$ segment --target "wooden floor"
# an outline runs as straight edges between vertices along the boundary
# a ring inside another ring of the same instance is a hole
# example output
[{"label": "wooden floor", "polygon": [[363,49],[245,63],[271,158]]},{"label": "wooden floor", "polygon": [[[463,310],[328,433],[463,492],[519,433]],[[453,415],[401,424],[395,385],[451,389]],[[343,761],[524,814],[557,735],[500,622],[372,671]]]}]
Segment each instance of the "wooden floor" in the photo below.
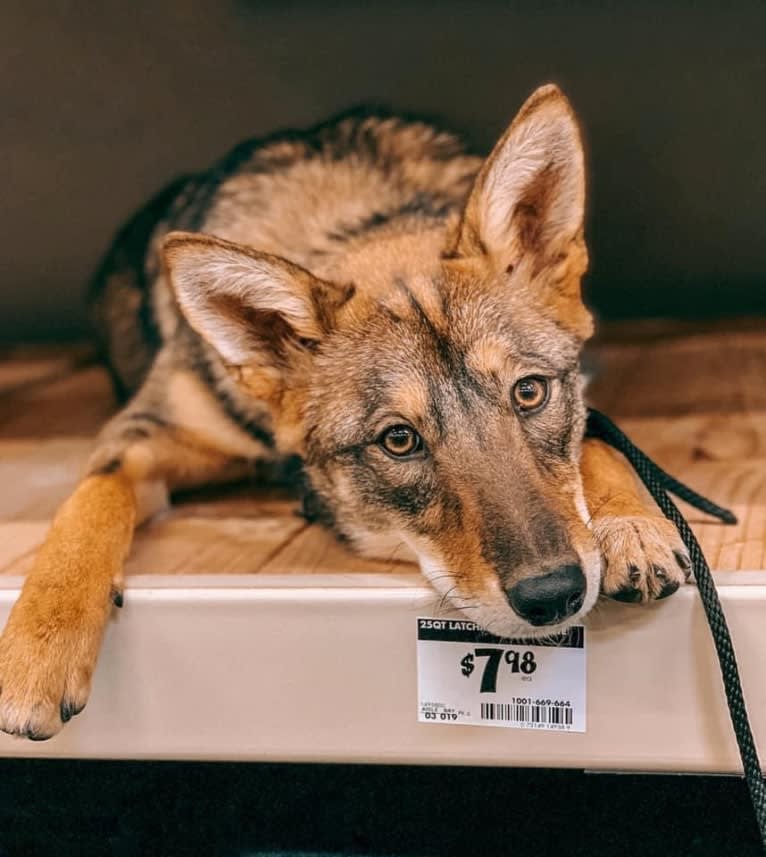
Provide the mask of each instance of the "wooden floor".
[{"label": "wooden floor", "polygon": [[[712,522],[694,510],[685,509],[714,570],[766,570],[766,317],[700,325],[653,322],[608,326],[590,353],[595,374],[589,401],[616,419],[632,438],[666,469],[696,489],[735,511],[740,521],[735,527]],[[115,408],[108,379],[85,345],[65,348],[17,347],[0,349],[0,574],[24,574],[56,508],[71,489],[87,457],[94,433]],[[349,573],[411,570],[405,564],[370,562],[350,555],[319,528],[307,525],[296,515],[296,499],[275,489],[260,493],[248,485],[185,496],[166,514],[141,528],[128,564],[128,573],[186,574],[215,573]]]}]

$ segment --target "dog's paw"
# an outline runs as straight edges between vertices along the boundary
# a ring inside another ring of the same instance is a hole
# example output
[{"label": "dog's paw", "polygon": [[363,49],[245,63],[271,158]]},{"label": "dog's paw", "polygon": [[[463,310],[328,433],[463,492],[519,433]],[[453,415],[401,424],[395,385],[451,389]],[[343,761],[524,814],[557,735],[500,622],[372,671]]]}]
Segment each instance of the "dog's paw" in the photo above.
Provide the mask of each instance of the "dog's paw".
[{"label": "dog's paw", "polygon": [[27,623],[22,612],[12,616],[0,640],[0,731],[34,740],[45,740],[56,734],[68,720],[84,708],[90,691],[91,677],[95,664],[96,654],[85,636],[41,624],[36,625]]},{"label": "dog's paw", "polygon": [[687,550],[674,524],[662,517],[648,515],[644,516],[606,516],[594,521],[593,532],[603,556],[602,591],[607,597],[626,602],[643,602],[665,598],[674,593],[691,575],[691,563]]}]

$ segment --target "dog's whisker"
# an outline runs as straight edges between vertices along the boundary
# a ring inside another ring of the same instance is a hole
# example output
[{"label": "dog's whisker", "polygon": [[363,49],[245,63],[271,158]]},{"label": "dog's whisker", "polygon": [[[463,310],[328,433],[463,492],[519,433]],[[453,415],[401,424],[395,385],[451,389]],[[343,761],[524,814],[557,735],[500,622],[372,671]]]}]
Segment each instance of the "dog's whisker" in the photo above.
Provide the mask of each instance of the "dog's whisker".
[{"label": "dog's whisker", "polygon": [[447,604],[451,595],[455,590],[458,587],[455,585],[445,592],[442,596],[439,603],[437,610],[437,615],[440,615],[444,611]]}]

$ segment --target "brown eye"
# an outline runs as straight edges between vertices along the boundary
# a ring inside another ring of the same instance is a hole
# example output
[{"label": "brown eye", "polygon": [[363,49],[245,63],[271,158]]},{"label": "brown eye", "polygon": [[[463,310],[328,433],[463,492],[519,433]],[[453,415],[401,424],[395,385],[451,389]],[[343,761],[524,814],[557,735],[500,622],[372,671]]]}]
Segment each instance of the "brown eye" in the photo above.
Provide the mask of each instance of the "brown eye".
[{"label": "brown eye", "polygon": [[387,453],[394,457],[408,457],[420,451],[423,446],[422,438],[415,430],[404,424],[393,426],[385,430],[381,435],[378,442]]},{"label": "brown eye", "polygon": [[513,388],[513,402],[516,409],[522,413],[529,413],[540,409],[547,403],[549,392],[549,386],[546,379],[533,376],[528,376],[517,381]]}]

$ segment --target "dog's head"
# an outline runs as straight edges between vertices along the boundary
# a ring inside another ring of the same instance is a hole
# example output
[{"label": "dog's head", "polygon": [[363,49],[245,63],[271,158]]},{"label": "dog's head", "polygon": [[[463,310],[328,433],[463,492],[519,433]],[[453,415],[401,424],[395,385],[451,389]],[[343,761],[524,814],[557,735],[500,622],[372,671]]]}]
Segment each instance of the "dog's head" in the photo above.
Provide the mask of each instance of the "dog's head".
[{"label": "dog's head", "polygon": [[558,89],[549,85],[532,94],[478,173],[461,217],[439,231],[402,236],[348,263],[354,281],[322,279],[283,259],[210,237],[172,234],[165,244],[166,261],[180,304],[191,325],[211,343],[247,391],[270,405],[278,448],[302,455],[313,488],[329,509],[339,532],[360,549],[380,555],[406,544],[436,588],[478,623],[499,634],[524,635],[555,632],[589,611],[599,592],[600,560],[590,535],[578,461],[585,414],[578,356],[593,323],[580,298],[580,280],[588,261],[582,233],[585,189],[582,143],[573,110]]}]

